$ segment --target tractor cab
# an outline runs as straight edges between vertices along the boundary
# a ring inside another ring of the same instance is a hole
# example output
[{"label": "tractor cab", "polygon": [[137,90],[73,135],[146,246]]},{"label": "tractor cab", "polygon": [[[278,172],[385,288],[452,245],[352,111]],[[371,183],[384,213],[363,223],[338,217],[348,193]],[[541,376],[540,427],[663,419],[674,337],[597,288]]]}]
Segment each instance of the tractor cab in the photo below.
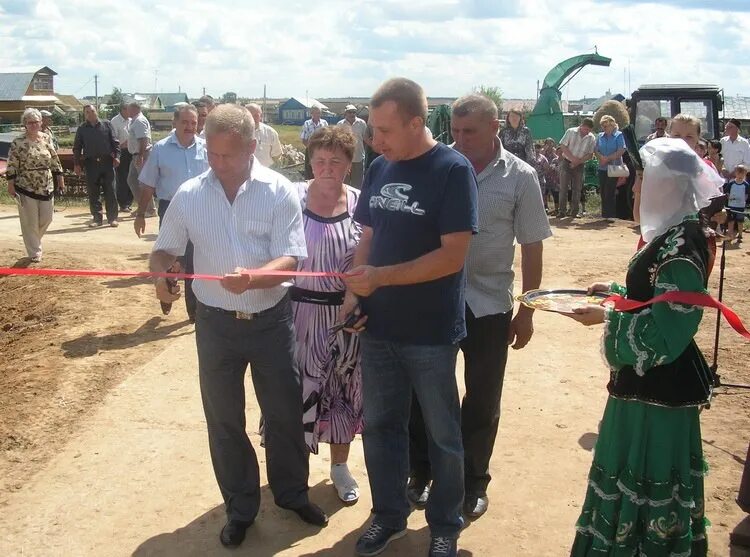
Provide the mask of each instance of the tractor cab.
[{"label": "tractor cab", "polygon": [[723,90],[716,85],[682,85],[657,84],[653,85],[643,85],[633,93],[629,105],[631,121],[635,129],[636,136],[640,144],[645,143],[647,136],[654,132],[655,120],[659,117],[670,119],[674,116],[681,113],[697,117],[701,122],[701,136],[706,139],[719,139],[721,135],[719,116],[719,111],[723,111]]}]

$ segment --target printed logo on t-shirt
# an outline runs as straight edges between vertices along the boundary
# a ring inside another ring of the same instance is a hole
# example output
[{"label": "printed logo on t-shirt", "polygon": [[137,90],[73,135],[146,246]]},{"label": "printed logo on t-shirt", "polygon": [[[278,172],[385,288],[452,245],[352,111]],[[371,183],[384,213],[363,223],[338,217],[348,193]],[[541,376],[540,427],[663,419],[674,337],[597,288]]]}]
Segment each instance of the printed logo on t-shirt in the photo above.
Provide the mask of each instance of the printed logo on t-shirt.
[{"label": "printed logo on t-shirt", "polygon": [[383,209],[396,212],[405,212],[421,216],[425,214],[425,210],[421,209],[418,202],[409,203],[409,196],[404,193],[412,189],[411,185],[403,183],[390,183],[385,185],[381,188],[379,196],[374,195],[370,198],[369,207]]}]

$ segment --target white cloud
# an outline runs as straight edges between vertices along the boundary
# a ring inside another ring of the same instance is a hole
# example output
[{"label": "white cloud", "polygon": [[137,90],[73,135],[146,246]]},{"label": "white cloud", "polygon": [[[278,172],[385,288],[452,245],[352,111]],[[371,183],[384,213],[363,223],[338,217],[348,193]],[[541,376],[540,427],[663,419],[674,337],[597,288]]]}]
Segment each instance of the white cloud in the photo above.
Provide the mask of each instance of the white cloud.
[{"label": "white cloud", "polygon": [[387,77],[401,74],[419,81],[431,95],[460,95],[479,83],[499,86],[507,97],[534,97],[537,84],[555,64],[568,57],[592,51],[595,44],[601,54],[613,58],[610,68],[586,67],[563,93],[571,98],[601,95],[606,89],[628,93],[627,70],[629,66],[631,87],[654,82],[712,82],[723,86],[728,93],[750,94],[745,76],[750,70],[747,56],[750,40],[735,30],[750,27],[750,14],[719,9],[688,9],[657,3],[539,0],[387,0],[354,3],[342,0],[320,0],[314,3],[287,0],[248,4],[227,0],[171,0],[155,3],[142,0],[92,0],[40,1],[0,0],[0,68],[48,65],[59,72],[57,88],[61,93],[93,94],[92,74],[98,73],[101,94],[116,86],[126,91],[152,92],[156,78],[159,91],[176,91],[178,86],[192,96],[201,95],[203,87],[214,96],[232,90],[243,96],[259,96],[267,83],[270,96],[298,95],[308,91],[312,97],[368,95]]}]

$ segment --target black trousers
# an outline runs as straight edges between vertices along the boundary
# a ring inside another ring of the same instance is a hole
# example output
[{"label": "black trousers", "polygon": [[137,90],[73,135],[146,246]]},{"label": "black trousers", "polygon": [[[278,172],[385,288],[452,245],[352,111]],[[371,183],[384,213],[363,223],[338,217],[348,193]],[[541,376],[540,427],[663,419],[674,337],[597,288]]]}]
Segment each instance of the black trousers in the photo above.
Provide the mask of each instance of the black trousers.
[{"label": "black trousers", "polygon": [[114,169],[111,158],[105,158],[99,161],[92,159],[84,160],[86,181],[89,200],[90,211],[95,222],[103,222],[101,197],[104,197],[107,221],[111,222],[116,220],[118,216],[118,204],[115,192],[115,182]]},{"label": "black trousers", "polygon": [[260,507],[260,480],[257,456],[246,433],[244,376],[249,364],[258,404],[265,421],[265,451],[267,474],[275,502],[280,507],[292,509],[308,504],[308,452],[304,441],[301,380],[294,358],[294,333],[290,299],[286,295],[277,305],[250,320],[236,319],[233,315],[219,312],[202,304],[197,305],[196,336],[201,394],[207,425],[211,458],[217,482],[224,500],[228,519],[254,521]]},{"label": "black trousers", "polygon": [[304,176],[305,180],[310,180],[314,178],[314,177],[311,165],[309,151],[306,147],[305,153]]},{"label": "black trousers", "polygon": [[[193,279],[185,279],[184,295],[187,313],[191,319],[195,319],[197,304],[197,300],[192,288]],[[184,272],[190,274],[194,273],[194,246],[192,242],[188,241],[185,253],[181,260]],[[159,200],[157,212],[159,220],[159,226],[161,226],[163,219],[170,202],[169,200]]]},{"label": "black trousers", "polygon": [[115,171],[116,179],[116,196],[120,210],[123,210],[131,206],[133,202],[133,196],[127,181],[130,164],[132,156],[125,148],[120,155],[120,164]]},{"label": "black trousers", "polygon": [[598,170],[599,191],[601,199],[601,212],[603,218],[617,218],[617,203],[616,199],[617,191],[617,184],[618,178],[614,177],[609,177],[607,170]]},{"label": "black trousers", "polygon": [[[464,370],[466,393],[462,401],[461,412],[465,465],[465,491],[467,495],[484,496],[491,478],[489,466],[499,425],[501,397],[508,351],[507,338],[513,311],[476,318],[467,306],[466,311],[467,336],[460,344],[465,363]],[[418,402],[413,395],[410,423],[410,467],[412,477],[430,479],[430,474],[426,432]]]}]

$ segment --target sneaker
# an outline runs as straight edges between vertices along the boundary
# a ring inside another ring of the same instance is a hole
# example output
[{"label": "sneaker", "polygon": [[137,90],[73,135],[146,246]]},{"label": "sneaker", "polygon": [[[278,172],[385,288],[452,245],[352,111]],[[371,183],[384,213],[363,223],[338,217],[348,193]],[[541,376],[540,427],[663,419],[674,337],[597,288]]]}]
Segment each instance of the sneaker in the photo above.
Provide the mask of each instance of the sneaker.
[{"label": "sneaker", "polygon": [[102,226],[103,225],[102,221],[93,221],[89,223],[88,227],[91,228],[97,228]]},{"label": "sneaker", "polygon": [[430,481],[422,478],[414,477],[410,479],[407,489],[407,496],[409,500],[417,509],[424,509],[429,499],[430,489]]},{"label": "sneaker", "polygon": [[359,498],[359,488],[357,483],[351,475],[346,463],[332,465],[330,476],[339,497],[343,502],[348,503],[356,502]]},{"label": "sneaker", "polygon": [[399,530],[385,527],[373,522],[365,533],[358,540],[355,547],[356,553],[361,557],[368,557],[377,555],[384,551],[389,543],[406,535],[407,529]]},{"label": "sneaker", "polygon": [[108,222],[108,223],[110,227],[115,228],[119,226],[119,223],[115,220],[111,221]]},{"label": "sneaker", "polygon": [[428,557],[457,557],[457,539],[445,537],[432,537],[431,539]]},{"label": "sneaker", "polygon": [[42,254],[30,257],[30,261],[34,263],[38,263],[42,261]]}]

